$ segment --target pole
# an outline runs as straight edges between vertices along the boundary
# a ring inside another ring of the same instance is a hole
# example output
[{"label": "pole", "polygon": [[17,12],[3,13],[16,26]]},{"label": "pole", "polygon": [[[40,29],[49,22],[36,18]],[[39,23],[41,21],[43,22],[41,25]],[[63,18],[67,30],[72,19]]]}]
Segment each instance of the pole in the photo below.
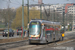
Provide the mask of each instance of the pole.
[{"label": "pole", "polygon": [[40,5],[40,19],[42,19],[42,13],[41,10],[42,12],[41,7],[41,3]]},{"label": "pole", "polygon": [[51,17],[52,23],[54,21],[53,18],[53,16],[54,12],[52,10]]},{"label": "pole", "polygon": [[57,22],[59,22],[59,14],[57,14]]},{"label": "pole", "polygon": [[8,39],[9,37],[9,6],[10,0],[8,0]]},{"label": "pole", "polygon": [[54,23],[55,21],[55,9],[54,11]]},{"label": "pole", "polygon": [[51,18],[50,9],[50,4],[49,7],[49,15]]},{"label": "pole", "polygon": [[[54,21],[53,24],[55,21],[55,9],[53,12],[54,17]],[[55,34],[56,36],[55,30],[54,31],[55,35],[54,35],[56,38]],[[55,25],[54,28],[55,29]],[[56,40],[55,38],[54,40]]]},{"label": "pole", "polygon": [[63,23],[64,29],[63,30],[65,33],[65,26],[64,19],[64,15],[65,13],[63,8]]},{"label": "pole", "polygon": [[29,22],[29,0],[27,0],[27,4],[28,16],[28,24]]},{"label": "pole", "polygon": [[22,30],[23,28],[22,32],[23,30],[23,34],[22,38],[24,38],[24,0],[22,0]]}]

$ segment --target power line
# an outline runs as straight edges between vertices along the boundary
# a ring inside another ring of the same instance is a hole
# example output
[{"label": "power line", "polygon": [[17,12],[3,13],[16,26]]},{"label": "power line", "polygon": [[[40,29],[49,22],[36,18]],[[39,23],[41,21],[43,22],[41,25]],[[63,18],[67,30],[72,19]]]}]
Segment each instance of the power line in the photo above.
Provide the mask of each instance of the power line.
[{"label": "power line", "polygon": [[39,2],[36,1],[32,1],[37,3]]},{"label": "power line", "polygon": [[[33,1],[28,2],[30,3],[34,2]],[[38,2],[34,1],[35,2],[37,3]]]},{"label": "power line", "polygon": [[[11,2],[12,4],[21,5],[16,3]],[[21,4],[22,5],[22,4]]]},{"label": "power line", "polygon": [[[21,4],[16,4],[19,2],[15,3],[14,3],[10,1],[10,3],[18,5],[19,5]],[[5,0],[4,0],[2,1],[9,2]]]},{"label": "power line", "polygon": [[18,0],[14,0],[18,3],[21,4]]},{"label": "power line", "polygon": [[[17,3],[13,3],[11,0],[10,3],[17,4],[17,5],[20,5],[20,3],[17,2]],[[18,3],[18,4],[17,3]],[[22,4],[21,4],[22,5]]]}]

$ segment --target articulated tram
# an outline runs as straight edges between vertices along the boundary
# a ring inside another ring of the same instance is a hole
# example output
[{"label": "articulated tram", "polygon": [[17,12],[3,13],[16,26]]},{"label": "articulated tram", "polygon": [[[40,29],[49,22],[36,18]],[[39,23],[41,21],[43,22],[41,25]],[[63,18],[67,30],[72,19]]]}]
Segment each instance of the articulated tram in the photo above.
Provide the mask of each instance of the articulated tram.
[{"label": "articulated tram", "polygon": [[45,43],[54,41],[59,40],[62,38],[60,31],[61,24],[59,23],[61,22],[54,22],[43,20],[31,20],[29,24],[28,23],[29,27],[29,43]]}]

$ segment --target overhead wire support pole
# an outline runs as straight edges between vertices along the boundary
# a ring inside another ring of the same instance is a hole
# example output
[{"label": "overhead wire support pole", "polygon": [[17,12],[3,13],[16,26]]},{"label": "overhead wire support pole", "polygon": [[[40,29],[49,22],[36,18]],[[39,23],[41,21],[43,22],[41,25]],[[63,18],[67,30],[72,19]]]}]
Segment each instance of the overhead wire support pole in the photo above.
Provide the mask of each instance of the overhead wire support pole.
[{"label": "overhead wire support pole", "polygon": [[48,15],[44,5],[43,4],[45,12],[47,19],[48,21]]},{"label": "overhead wire support pole", "polygon": [[49,16],[51,16],[50,13],[50,4],[49,7]]},{"label": "overhead wire support pole", "polygon": [[64,15],[65,13],[63,8],[63,27],[64,27],[63,31],[65,32],[65,28],[64,19]]},{"label": "overhead wire support pole", "polygon": [[54,11],[54,23],[55,21],[55,9]]},{"label": "overhead wire support pole", "polygon": [[8,39],[9,37],[9,8],[10,0],[8,0]]},{"label": "overhead wire support pole", "polygon": [[22,32],[23,30],[23,34],[22,38],[24,38],[24,0],[22,0],[22,30],[23,28]]},{"label": "overhead wire support pole", "polygon": [[40,19],[42,19],[42,11],[41,13],[42,9],[41,8],[42,4],[40,4]]},{"label": "overhead wire support pole", "polygon": [[29,22],[29,0],[27,0],[27,5],[28,17],[28,24]]}]

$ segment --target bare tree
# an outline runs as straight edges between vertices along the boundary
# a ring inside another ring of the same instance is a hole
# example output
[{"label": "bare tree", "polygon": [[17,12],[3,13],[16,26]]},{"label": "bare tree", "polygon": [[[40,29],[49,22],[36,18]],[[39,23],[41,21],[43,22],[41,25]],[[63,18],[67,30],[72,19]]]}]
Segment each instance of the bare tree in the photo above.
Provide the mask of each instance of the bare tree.
[{"label": "bare tree", "polygon": [[4,19],[4,23],[6,27],[8,22],[8,17],[9,19],[9,23],[11,26],[11,23],[15,17],[16,13],[16,11],[13,11],[10,7],[9,9],[9,18],[8,16],[8,8],[6,9],[2,9],[0,12],[0,17]]}]

